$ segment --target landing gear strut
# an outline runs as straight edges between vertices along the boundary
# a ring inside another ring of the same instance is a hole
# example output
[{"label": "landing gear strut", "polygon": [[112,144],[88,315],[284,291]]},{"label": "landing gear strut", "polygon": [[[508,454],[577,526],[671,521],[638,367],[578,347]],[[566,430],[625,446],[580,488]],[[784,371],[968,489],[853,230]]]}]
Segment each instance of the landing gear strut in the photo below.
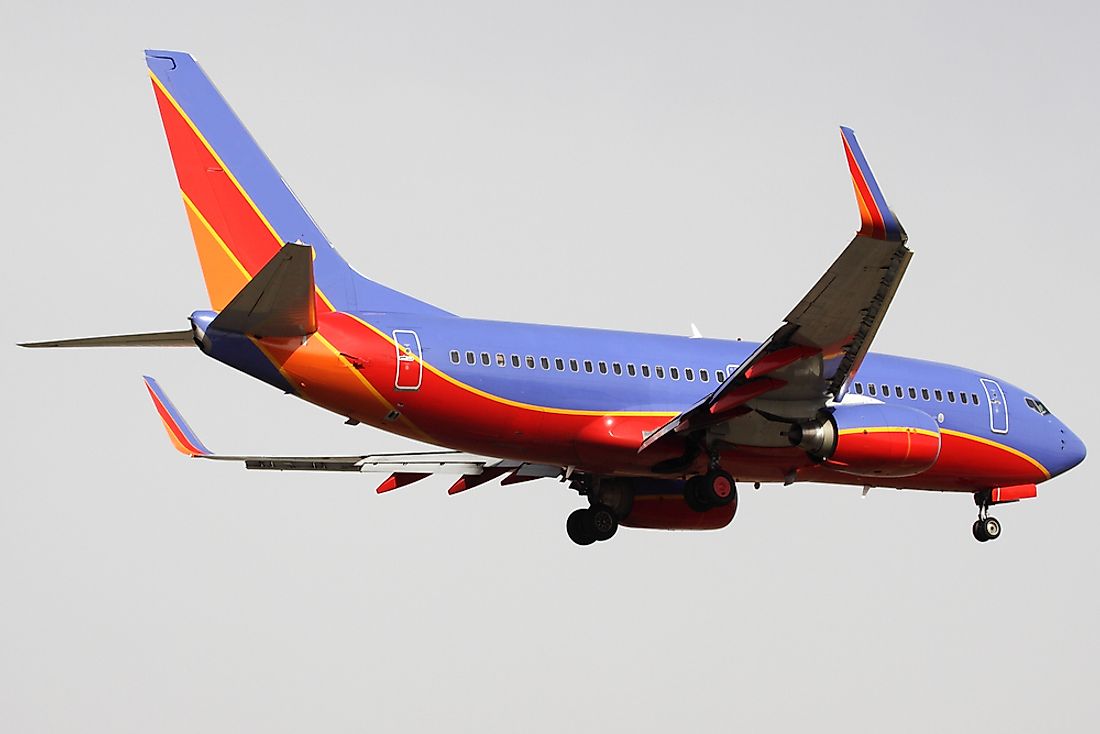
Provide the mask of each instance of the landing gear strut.
[{"label": "landing gear strut", "polygon": [[974,536],[980,543],[998,539],[1001,533],[1001,525],[997,519],[988,515],[988,510],[990,503],[990,494],[987,490],[975,493],[975,502],[979,508],[978,517],[971,528]]},{"label": "landing gear strut", "polygon": [[576,510],[568,516],[566,525],[567,533],[573,542],[582,546],[586,546],[598,541],[605,541],[613,537],[618,528],[618,519],[612,509],[605,505],[597,504],[587,508],[583,508]]},{"label": "landing gear strut", "polygon": [[684,487],[684,498],[689,507],[698,512],[704,512],[713,507],[732,505],[736,508],[737,498],[736,486],[731,475],[727,472],[718,467],[714,467],[705,475],[694,476],[687,480]]}]

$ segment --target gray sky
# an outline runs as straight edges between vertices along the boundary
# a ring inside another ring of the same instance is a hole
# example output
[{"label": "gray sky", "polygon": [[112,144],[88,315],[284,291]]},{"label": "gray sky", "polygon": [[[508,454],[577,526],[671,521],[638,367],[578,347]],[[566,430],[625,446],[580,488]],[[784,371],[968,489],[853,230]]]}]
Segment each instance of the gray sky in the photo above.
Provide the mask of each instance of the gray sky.
[{"label": "gray sky", "polygon": [[0,25],[2,194],[9,256],[0,273],[4,443],[9,461],[0,497],[0,720],[8,732],[129,732],[676,729],[1081,731],[1100,724],[1096,515],[1095,459],[1040,488],[1040,498],[996,510],[1005,535],[993,545],[973,542],[970,497],[804,485],[744,490],[736,522],[720,533],[621,532],[613,542],[577,549],[564,535],[564,519],[580,500],[554,482],[479,489],[451,499],[441,478],[378,498],[371,477],[262,473],[185,461],[171,451],[139,378],[155,374],[208,445],[223,452],[348,453],[405,449],[410,444],[298,402],[189,350],[22,352],[15,340],[180,328],[206,297],[141,53],[148,46],[193,51],[342,253],[368,276],[464,315],[678,333],[695,321],[708,337],[766,337],[848,241],[859,220],[836,125],[853,126],[916,254],[875,348],[972,366],[1033,390],[1094,449],[1095,269],[1092,217],[1098,194],[1095,3],[806,3],[413,3],[249,8],[225,1],[184,3],[9,4]]}]

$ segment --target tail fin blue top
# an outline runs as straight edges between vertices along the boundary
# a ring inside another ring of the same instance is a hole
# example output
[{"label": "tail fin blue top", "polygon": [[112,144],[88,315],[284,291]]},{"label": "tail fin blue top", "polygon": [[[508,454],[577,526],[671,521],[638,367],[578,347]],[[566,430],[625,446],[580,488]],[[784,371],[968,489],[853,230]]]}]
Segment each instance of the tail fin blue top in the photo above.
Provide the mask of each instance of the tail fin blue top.
[{"label": "tail fin blue top", "polygon": [[148,50],[146,59],[213,308],[220,311],[287,241],[312,245],[316,253],[315,276],[319,310],[396,312],[446,315],[445,311],[362,277],[337,253],[191,55],[174,51]]}]

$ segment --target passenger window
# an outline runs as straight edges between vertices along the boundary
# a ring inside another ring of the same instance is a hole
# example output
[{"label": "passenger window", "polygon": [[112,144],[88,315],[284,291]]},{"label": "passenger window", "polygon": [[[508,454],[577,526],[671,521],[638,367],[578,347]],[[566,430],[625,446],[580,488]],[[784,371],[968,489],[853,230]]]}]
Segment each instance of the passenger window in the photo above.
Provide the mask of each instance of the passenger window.
[{"label": "passenger window", "polygon": [[941,402],[943,401],[943,397],[942,393],[940,389],[935,389],[934,392],[935,398],[937,402]]},{"label": "passenger window", "polygon": [[872,383],[868,383],[868,391],[871,396],[875,396],[877,394],[876,385]]},{"label": "passenger window", "polygon": [[632,363],[627,363],[627,372],[629,376],[634,377],[636,376],[636,366]]},{"label": "passenger window", "polygon": [[450,359],[453,364],[459,364],[460,360],[460,354],[458,350],[450,350]]},{"label": "passenger window", "polygon": [[642,364],[640,367],[641,374],[643,378],[650,378],[651,374],[649,365]]},{"label": "passenger window", "polygon": [[978,396],[976,393],[971,393],[971,395],[972,401],[974,405],[979,405],[979,401]]},{"label": "passenger window", "polygon": [[709,382],[709,372],[705,369],[700,369],[699,372],[700,380],[703,382]]},{"label": "passenger window", "polygon": [[593,364],[591,360],[584,360],[584,369],[586,373],[593,373]]},{"label": "passenger window", "polygon": [[511,357],[512,366],[515,368],[521,367],[521,360],[520,356],[516,354],[512,354]]},{"label": "passenger window", "polygon": [[685,379],[688,381],[694,381],[694,372],[692,368],[685,368],[684,373]]},{"label": "passenger window", "polygon": [[658,365],[654,367],[655,372],[655,376],[659,379],[664,379],[665,375],[663,366]]},{"label": "passenger window", "polygon": [[679,371],[677,367],[669,367],[669,373],[671,380],[679,380]]},{"label": "passenger window", "polygon": [[955,401],[955,396],[954,391],[950,390],[947,391],[948,401],[950,403],[954,403]]},{"label": "passenger window", "polygon": [[491,365],[491,359],[489,353],[485,352],[481,352],[481,363],[486,366]]},{"label": "passenger window", "polygon": [[724,383],[726,378],[724,371],[718,369],[715,373],[715,377],[716,381],[720,383]]},{"label": "passenger window", "polygon": [[859,382],[855,382],[854,387],[856,394],[858,394],[862,395],[863,393],[863,387],[861,383]]},{"label": "passenger window", "polygon": [[966,404],[968,403],[968,394],[964,392],[960,392],[959,396],[960,396],[961,403]]},{"label": "passenger window", "polygon": [[527,354],[526,359],[526,364],[529,369],[535,369],[535,360],[533,356]]},{"label": "passenger window", "polygon": [[612,368],[615,375],[620,376],[622,375],[622,368],[621,364],[616,361],[612,363]]},{"label": "passenger window", "polygon": [[572,357],[569,361],[570,367],[571,372],[579,372],[579,368],[578,361]]},{"label": "passenger window", "polygon": [[897,398],[902,398],[903,396],[903,391],[901,387],[899,386],[895,386],[895,393]]},{"label": "passenger window", "polygon": [[540,364],[543,370],[550,370],[550,362],[548,357],[542,356],[540,359]]},{"label": "passenger window", "polygon": [[929,401],[930,397],[928,388],[921,388],[921,392],[922,398],[925,401]]},{"label": "passenger window", "polygon": [[883,398],[884,397],[890,397],[890,390],[888,385],[882,383],[881,388]]},{"label": "passenger window", "polygon": [[475,355],[473,351],[466,351],[466,359],[467,363],[472,365],[475,364],[476,358],[475,360]]},{"label": "passenger window", "polygon": [[506,366],[506,360],[505,356],[501,353],[496,353],[496,362],[497,366],[502,368]]},{"label": "passenger window", "polygon": [[914,387],[910,387],[909,386],[908,391],[909,398],[915,400],[917,396],[916,390]]},{"label": "passenger window", "polygon": [[603,361],[598,362],[599,373],[606,375],[608,372],[607,364]]},{"label": "passenger window", "polygon": [[555,368],[559,371],[564,371],[565,368],[563,359],[559,357],[560,358],[555,358]]}]

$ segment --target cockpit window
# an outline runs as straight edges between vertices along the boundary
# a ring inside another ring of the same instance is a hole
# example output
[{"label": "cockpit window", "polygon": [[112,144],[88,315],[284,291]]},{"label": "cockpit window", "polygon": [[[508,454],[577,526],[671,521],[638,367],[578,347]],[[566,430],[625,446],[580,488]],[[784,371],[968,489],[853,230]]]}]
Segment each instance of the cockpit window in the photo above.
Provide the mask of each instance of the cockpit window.
[{"label": "cockpit window", "polygon": [[1029,408],[1030,408],[1042,415],[1048,415],[1051,413],[1042,402],[1031,397],[1026,397],[1025,401]]}]

